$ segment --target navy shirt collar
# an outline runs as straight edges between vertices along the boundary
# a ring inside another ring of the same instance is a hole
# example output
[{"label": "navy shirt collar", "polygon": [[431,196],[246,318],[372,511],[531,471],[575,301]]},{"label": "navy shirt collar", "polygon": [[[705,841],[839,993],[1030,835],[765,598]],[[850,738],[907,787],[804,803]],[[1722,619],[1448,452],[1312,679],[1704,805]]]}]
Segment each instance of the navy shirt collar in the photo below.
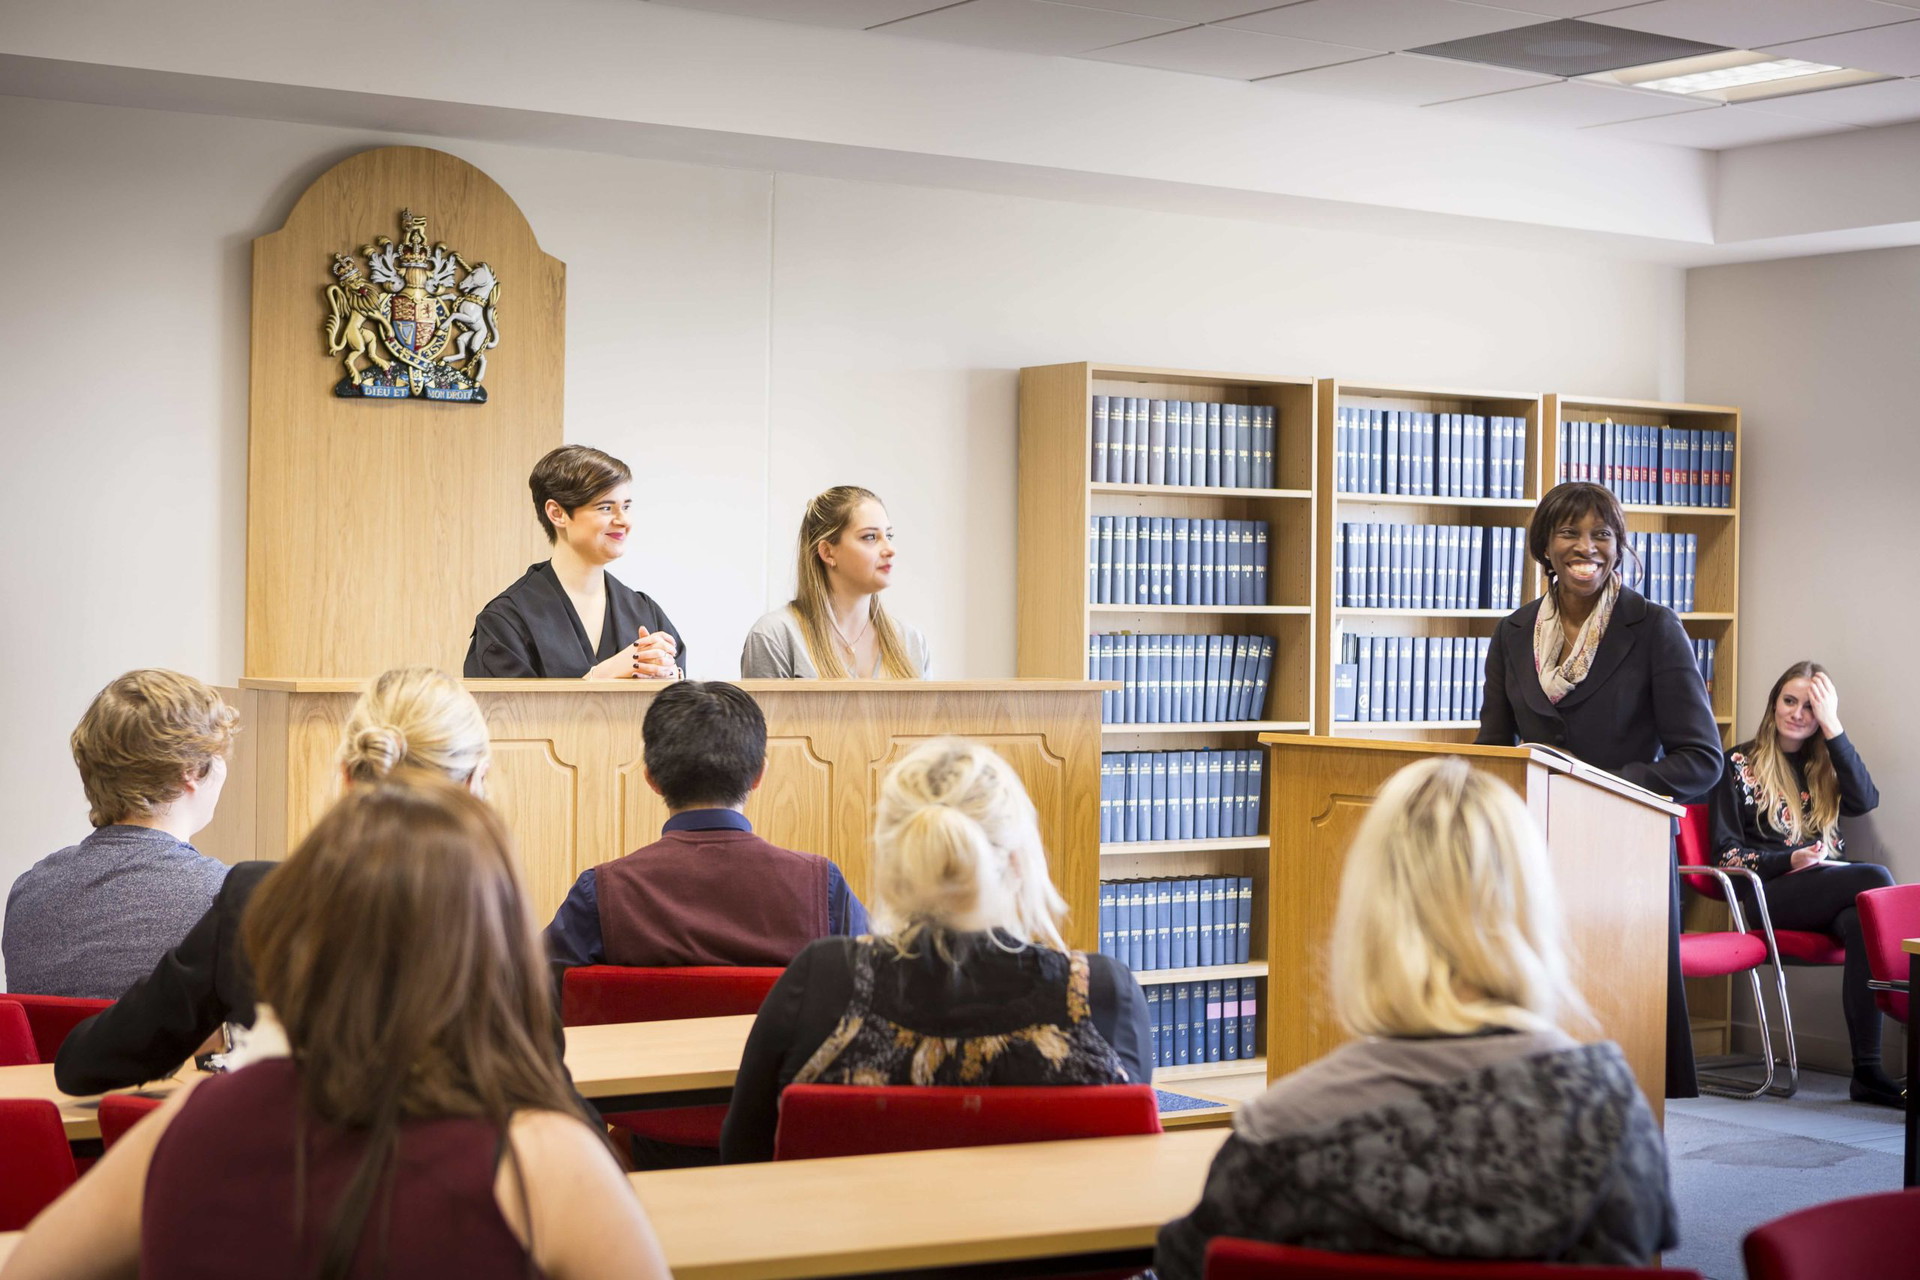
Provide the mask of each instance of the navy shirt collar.
[{"label": "navy shirt collar", "polygon": [[683,811],[670,817],[663,825],[662,832],[728,829],[749,832],[753,829],[745,815],[736,810],[720,808],[709,808]]}]

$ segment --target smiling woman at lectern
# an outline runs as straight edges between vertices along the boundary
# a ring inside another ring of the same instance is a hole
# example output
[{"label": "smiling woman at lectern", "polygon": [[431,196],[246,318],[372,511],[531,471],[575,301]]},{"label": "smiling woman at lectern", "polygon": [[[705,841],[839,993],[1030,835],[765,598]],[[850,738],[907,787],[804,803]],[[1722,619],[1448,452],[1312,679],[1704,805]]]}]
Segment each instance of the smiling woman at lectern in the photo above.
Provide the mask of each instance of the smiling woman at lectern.
[{"label": "smiling woman at lectern", "polygon": [[626,464],[597,449],[572,444],[551,451],[537,463],[528,481],[536,514],[554,550],[550,560],[536,564],[484,608],[477,618],[463,672],[466,677],[528,678],[675,679],[680,677],[686,653],[676,629],[656,602],[613,577],[605,567],[624,553],[631,533],[631,473]]},{"label": "smiling woman at lectern", "polygon": [[[1624,515],[1612,491],[1589,483],[1566,483],[1553,488],[1539,501],[1528,528],[1527,549],[1546,575],[1547,591],[1496,624],[1487,660],[1484,707],[1477,742],[1488,744],[1543,743],[1682,803],[1706,792],[1718,779],[1722,759],[1718,728],[1687,636],[1676,614],[1623,585],[1620,571],[1627,530]],[[1684,993],[1678,963],[1678,886],[1670,891],[1667,1097],[1692,1097],[1697,1093]]]}]

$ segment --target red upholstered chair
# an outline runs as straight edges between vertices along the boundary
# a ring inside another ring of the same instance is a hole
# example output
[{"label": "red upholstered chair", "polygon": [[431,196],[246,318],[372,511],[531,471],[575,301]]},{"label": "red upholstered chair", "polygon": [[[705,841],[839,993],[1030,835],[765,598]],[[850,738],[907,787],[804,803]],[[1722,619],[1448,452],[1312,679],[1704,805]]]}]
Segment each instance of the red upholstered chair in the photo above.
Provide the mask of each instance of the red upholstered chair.
[{"label": "red upholstered chair", "polygon": [[[1683,882],[1706,896],[1725,902],[1732,917],[1732,931],[1682,933],[1679,940],[1682,974],[1689,978],[1728,976],[1744,972],[1749,976],[1760,1037],[1762,1075],[1759,1083],[1703,1069],[1698,1075],[1701,1092],[1736,1098],[1756,1098],[1768,1093],[1790,1098],[1798,1088],[1798,1064],[1782,961],[1789,958],[1789,937],[1808,963],[1839,963],[1845,955],[1837,941],[1824,934],[1773,930],[1758,875],[1747,868],[1716,868],[1708,848],[1708,813],[1705,805],[1689,805],[1679,828],[1678,869]],[[1784,1085],[1774,1085],[1778,1066],[1758,970],[1761,965],[1771,965],[1786,1055]],[[1749,930],[1743,905],[1733,889],[1733,877],[1745,877],[1752,887],[1751,899],[1759,918],[1759,927]],[[1722,1060],[1720,1066],[1754,1066],[1755,1059]]]},{"label": "red upholstered chair", "polygon": [[1698,1272],[1687,1270],[1627,1267],[1584,1266],[1526,1262],[1497,1262],[1421,1259],[1335,1253],[1218,1236],[1209,1243],[1205,1263],[1205,1280],[1582,1280],[1633,1280],[1704,1280]]},{"label": "red upholstered chair", "polygon": [[77,1172],[59,1112],[53,1103],[42,1099],[0,1099],[0,1231],[20,1230],[76,1180]]},{"label": "red upholstered chair", "polygon": [[1856,899],[1876,1002],[1882,1012],[1912,1029],[1908,990],[1909,960],[1901,945],[1905,938],[1920,937],[1920,884],[1891,886],[1862,892]]},{"label": "red upholstered chair", "polygon": [[1148,1085],[976,1087],[790,1085],[780,1096],[774,1159],[783,1160],[1155,1133],[1162,1132],[1154,1090]]},{"label": "red upholstered chair", "polygon": [[[770,967],[711,967],[651,968],[588,965],[567,970],[563,978],[562,1021],[569,1026],[656,1021],[755,1013],[784,970]],[[650,1140],[682,1146],[717,1148],[727,1108],[723,1104],[607,1114],[602,1117],[614,1127]]]},{"label": "red upholstered chair", "polygon": [[30,1025],[24,1009],[16,1000],[0,998],[0,1067],[31,1065],[40,1061]]},{"label": "red upholstered chair", "polygon": [[1755,1229],[1744,1238],[1743,1251],[1747,1280],[1833,1280],[1838,1277],[1871,1277],[1875,1280],[1913,1280],[1920,1275],[1920,1188],[1838,1200],[1792,1213]]},{"label": "red upholstered chair", "polygon": [[33,1029],[39,1062],[54,1063],[59,1048],[68,1034],[80,1022],[114,1003],[109,1000],[15,993],[9,992],[6,997],[21,1004]]},{"label": "red upholstered chair", "polygon": [[162,1105],[162,1099],[129,1094],[108,1094],[101,1099],[98,1114],[103,1149],[109,1149],[143,1118]]}]

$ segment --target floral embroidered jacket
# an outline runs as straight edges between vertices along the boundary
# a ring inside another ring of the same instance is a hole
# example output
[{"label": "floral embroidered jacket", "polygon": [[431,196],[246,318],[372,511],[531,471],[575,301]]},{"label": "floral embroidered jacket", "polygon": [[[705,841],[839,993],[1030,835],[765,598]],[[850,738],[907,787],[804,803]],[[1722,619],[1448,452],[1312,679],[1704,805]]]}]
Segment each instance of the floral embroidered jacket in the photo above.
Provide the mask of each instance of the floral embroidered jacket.
[{"label": "floral embroidered jacket", "polygon": [[[1752,868],[1765,882],[1790,872],[1792,850],[1811,841],[1791,844],[1782,833],[1788,818],[1784,803],[1771,814],[1760,811],[1761,788],[1751,765],[1752,742],[1736,747],[1727,757],[1721,781],[1710,795],[1711,848],[1719,866]],[[1860,816],[1878,807],[1879,794],[1867,769],[1846,733],[1825,740],[1840,792],[1840,811],[1843,816]],[[1787,756],[1800,788],[1800,800],[1804,812],[1811,804],[1806,788],[1803,752]],[[1829,855],[1837,857],[1843,853],[1844,844],[1837,836]]]}]

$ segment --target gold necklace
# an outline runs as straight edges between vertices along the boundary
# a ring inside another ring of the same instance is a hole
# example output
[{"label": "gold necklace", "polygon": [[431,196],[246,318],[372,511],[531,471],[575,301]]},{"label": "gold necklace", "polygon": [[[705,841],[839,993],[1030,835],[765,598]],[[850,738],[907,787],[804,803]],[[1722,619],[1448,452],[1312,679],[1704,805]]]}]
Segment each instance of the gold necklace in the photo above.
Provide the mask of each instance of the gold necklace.
[{"label": "gold necklace", "polygon": [[850,662],[857,661],[856,647],[858,642],[864,638],[871,626],[871,611],[869,607],[864,625],[860,629],[857,635],[850,640],[840,626],[837,620],[829,609],[829,623],[833,630],[845,649]]}]

